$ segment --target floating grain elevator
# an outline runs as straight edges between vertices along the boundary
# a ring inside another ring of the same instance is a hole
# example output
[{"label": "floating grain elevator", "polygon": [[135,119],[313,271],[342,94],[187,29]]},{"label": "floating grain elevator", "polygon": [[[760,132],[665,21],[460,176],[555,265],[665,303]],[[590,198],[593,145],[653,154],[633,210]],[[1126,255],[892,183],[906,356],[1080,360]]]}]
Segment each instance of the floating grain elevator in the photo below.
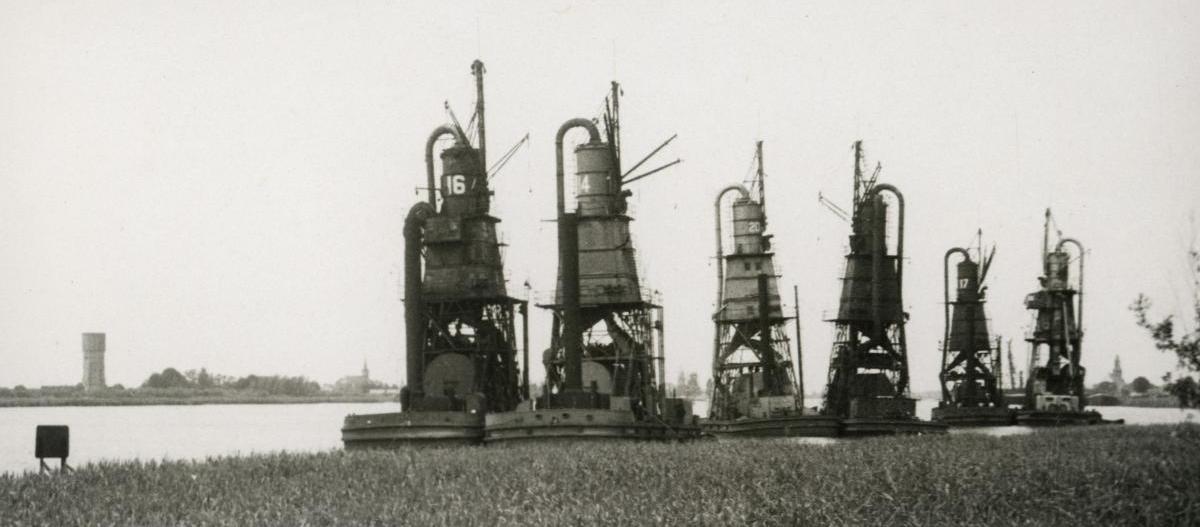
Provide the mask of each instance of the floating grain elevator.
[{"label": "floating grain elevator", "polygon": [[[1083,245],[1073,238],[1060,238],[1051,250],[1050,226],[1054,219],[1049,208],[1045,213],[1042,254],[1042,274],[1039,278],[1041,289],[1025,297],[1025,307],[1034,313],[1033,327],[1025,337],[1030,346],[1029,376],[1026,381],[1024,405],[1016,414],[1016,423],[1024,425],[1052,425],[1097,424],[1105,422],[1098,412],[1085,410],[1086,396],[1084,386],[1085,369],[1081,365],[1083,335],[1082,323],[1083,307],[1083,277],[1085,253]],[[1078,279],[1072,283],[1070,268],[1072,263],[1078,261]],[[1076,254],[1073,258],[1066,246],[1073,246]]]},{"label": "floating grain elevator", "polygon": [[[633,193],[624,186],[678,162],[673,162],[635,177],[622,172],[619,126],[619,86],[615,81],[605,105],[603,134],[592,120],[579,118],[566,121],[556,133],[556,212],[559,254],[557,286],[553,301],[539,305],[553,313],[551,344],[542,357],[546,372],[544,391],[536,400],[536,408],[487,415],[486,442],[497,443],[532,440],[577,439],[688,439],[700,433],[686,401],[666,397],[663,387],[662,306],[639,278],[632,237],[627,200]],[[575,147],[575,196],[568,200],[564,179],[564,144],[568,132],[579,128],[587,133],[587,142]]]},{"label": "floating grain elevator", "polygon": [[[957,247],[948,250],[944,258],[943,274],[945,327],[942,343],[942,365],[939,374],[942,396],[939,406],[932,411],[933,420],[952,426],[1002,426],[1012,424],[1014,416],[1006,403],[1002,390],[1001,338],[992,339],[989,333],[989,325],[984,309],[986,289],[985,282],[995,254],[995,248],[985,257],[981,242],[974,257],[968,249]],[[950,300],[950,262],[957,254],[960,258],[956,265],[955,300]]]},{"label": "floating grain elevator", "polygon": [[[915,413],[915,401],[909,394],[908,358],[905,331],[908,315],[903,308],[904,206],[903,194],[894,186],[877,182],[878,170],[868,179],[862,175],[862,143],[858,140],[853,147],[855,156],[853,206],[850,218],[852,227],[838,311],[829,321],[834,323],[835,329],[826,390],[824,413],[842,419],[844,435],[945,432],[945,425],[919,420]],[[896,204],[894,244],[888,244],[889,206],[883,194],[891,195]]]},{"label": "floating grain elevator", "polygon": [[[715,199],[717,288],[712,366],[713,385],[710,398],[708,419],[702,422],[705,433],[717,436],[836,436],[839,430],[838,418],[805,411],[802,389],[797,386],[795,368],[801,359],[793,364],[787,331],[788,317],[784,314],[771,244],[772,235],[766,234],[766,214],[762,144],[759,140],[755,150],[756,170],[748,190],[744,185],[732,185],[720,191]],[[732,252],[726,254],[724,248],[727,242],[722,233],[722,200],[730,193],[736,193],[732,206]],[[799,350],[799,333],[797,324],[797,346]]]},{"label": "floating grain elevator", "polygon": [[[401,393],[401,412],[347,416],[341,433],[346,448],[480,442],[484,434],[484,417],[487,413],[513,410],[528,394],[527,366],[518,364],[517,352],[528,347],[519,343],[515,327],[515,314],[522,314],[522,324],[527,327],[527,302],[508,295],[496,225],[501,221],[490,214],[492,194],[487,167],[482,61],[472,63],[477,92],[474,120],[478,141],[472,146],[467,133],[457,122],[436,127],[425,144],[427,200],[413,205],[404,222],[405,252],[404,291],[406,341],[406,384]],[[435,178],[435,151],[440,139],[449,136],[453,144],[440,152],[442,174]]]}]

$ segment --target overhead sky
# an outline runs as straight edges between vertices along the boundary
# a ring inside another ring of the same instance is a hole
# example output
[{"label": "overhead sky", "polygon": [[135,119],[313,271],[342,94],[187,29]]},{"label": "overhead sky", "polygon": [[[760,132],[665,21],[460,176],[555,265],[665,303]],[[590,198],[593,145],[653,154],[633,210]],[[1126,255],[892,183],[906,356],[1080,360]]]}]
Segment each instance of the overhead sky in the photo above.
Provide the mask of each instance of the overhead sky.
[{"label": "overhead sky", "polygon": [[[986,305],[995,332],[1013,340],[1014,355],[1023,362],[1030,316],[1021,300],[1037,288],[1043,212],[1052,207],[1058,229],[1087,246],[1084,360],[1090,384],[1103,379],[1119,353],[1127,380],[1142,375],[1156,382],[1175,366],[1174,358],[1155,350],[1126,308],[1140,291],[1154,298],[1158,315],[1187,312],[1185,253],[1200,192],[1200,6],[1193,2],[963,2],[850,5],[785,2],[582,3],[561,1],[496,4],[207,0],[172,2],[0,2],[0,386],[75,384],[81,379],[81,332],[106,331],[108,383],[139,384],[154,370],[208,367],[213,373],[302,375],[327,383],[369,364],[374,377],[399,382],[403,371],[402,220],[424,181],[423,146],[429,131],[446,121],[445,100],[465,122],[474,102],[471,61],[485,61],[489,151],[493,160],[528,132],[531,141],[493,181],[512,293],[548,291],[554,286],[553,134],[567,118],[596,116],[612,79],[621,81],[624,150],[634,160],[675,132],[680,135],[659,157],[684,163],[633,185],[634,235],[646,281],[664,295],[669,380],[685,369],[708,377],[715,283],[712,201],[717,190],[746,176],[756,140],[764,140],[769,216],[788,304],[792,284],[799,286],[806,386],[814,392],[824,385],[832,330],[821,314],[835,307],[849,226],[817,204],[818,193],[849,208],[854,140],[864,139],[868,164],[882,163],[881,179],[902,189],[908,202],[905,302],[914,389],[935,390],[942,325],[942,257],[949,247],[971,243],[978,228],[997,249]],[[549,315],[535,310],[531,332],[535,358],[549,341]]]}]

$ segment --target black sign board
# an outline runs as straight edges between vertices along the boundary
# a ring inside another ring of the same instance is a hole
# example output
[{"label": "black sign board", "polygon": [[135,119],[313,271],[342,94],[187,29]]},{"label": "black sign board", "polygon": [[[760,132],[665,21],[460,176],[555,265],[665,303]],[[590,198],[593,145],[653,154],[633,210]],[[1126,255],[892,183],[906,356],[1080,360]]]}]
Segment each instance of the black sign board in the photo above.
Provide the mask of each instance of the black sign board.
[{"label": "black sign board", "polygon": [[67,458],[69,454],[69,427],[61,425],[38,425],[36,429],[36,440],[35,457],[40,459],[49,458]]}]

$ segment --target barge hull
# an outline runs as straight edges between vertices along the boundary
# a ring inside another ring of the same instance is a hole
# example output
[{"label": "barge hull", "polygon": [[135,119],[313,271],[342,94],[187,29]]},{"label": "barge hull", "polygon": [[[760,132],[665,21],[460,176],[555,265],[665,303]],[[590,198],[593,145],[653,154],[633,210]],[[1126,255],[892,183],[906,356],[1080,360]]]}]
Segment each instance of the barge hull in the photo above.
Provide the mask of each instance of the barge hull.
[{"label": "barge hull", "polygon": [[349,450],[375,448],[400,448],[416,446],[441,446],[478,444],[482,442],[484,420],[481,415],[461,412],[443,411],[428,411],[424,412],[397,412],[377,414],[348,415],[341,430],[344,447]]},{"label": "barge hull", "polygon": [[485,445],[566,440],[657,440],[676,441],[696,439],[701,435],[700,426],[688,424],[669,424],[665,422],[638,420],[631,411],[587,409],[569,409],[563,408],[488,414],[483,439]]},{"label": "barge hull", "polygon": [[969,427],[980,426],[984,427],[1003,426],[1008,426],[1016,424],[1015,412],[1007,408],[985,407],[939,407],[932,410],[932,420],[953,427]]},{"label": "barge hull", "polygon": [[841,424],[837,417],[811,415],[813,416],[794,416],[731,420],[706,420],[699,423],[705,434],[720,438],[747,437],[836,437],[840,434]]},{"label": "barge hull", "polygon": [[843,419],[843,435],[850,436],[893,435],[916,434],[943,434],[947,432],[948,426],[942,423],[912,419],[866,418],[858,418]]}]

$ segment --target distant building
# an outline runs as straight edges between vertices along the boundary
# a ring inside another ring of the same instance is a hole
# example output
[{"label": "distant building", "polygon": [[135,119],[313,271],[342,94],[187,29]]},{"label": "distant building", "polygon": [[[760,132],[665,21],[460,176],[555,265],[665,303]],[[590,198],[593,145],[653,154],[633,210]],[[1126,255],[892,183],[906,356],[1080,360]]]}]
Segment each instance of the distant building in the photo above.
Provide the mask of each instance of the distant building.
[{"label": "distant building", "polygon": [[105,343],[106,337],[105,333],[82,333],[83,361],[83,374],[82,383],[85,390],[106,389],[105,372]]},{"label": "distant building", "polygon": [[1121,394],[1127,390],[1127,383],[1123,378],[1123,374],[1119,357],[1119,355],[1115,358],[1113,371],[1109,374],[1109,380],[1113,385],[1115,394]]},{"label": "distant building", "polygon": [[369,370],[365,359],[360,376],[347,376],[340,379],[335,383],[334,388],[336,392],[344,393],[365,394],[369,392],[370,384]]}]

